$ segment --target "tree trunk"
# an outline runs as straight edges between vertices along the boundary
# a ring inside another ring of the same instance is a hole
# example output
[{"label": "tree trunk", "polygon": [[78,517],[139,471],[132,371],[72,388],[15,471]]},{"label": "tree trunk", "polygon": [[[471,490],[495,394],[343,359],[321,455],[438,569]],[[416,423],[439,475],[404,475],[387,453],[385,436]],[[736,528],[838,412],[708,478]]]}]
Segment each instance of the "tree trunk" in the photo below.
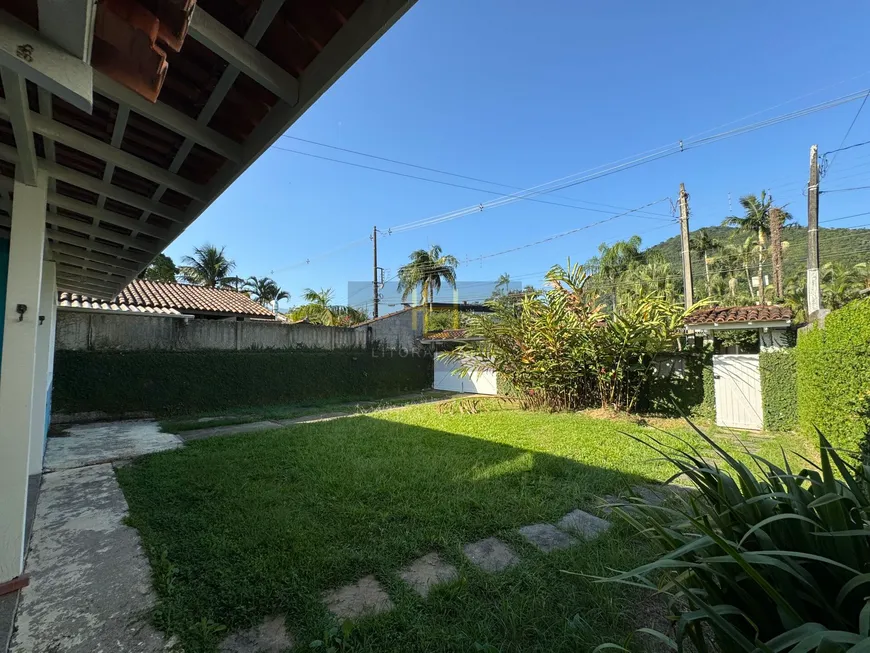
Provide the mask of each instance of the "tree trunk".
[{"label": "tree trunk", "polygon": [[758,271],[759,287],[758,294],[760,305],[765,305],[765,291],[763,273],[764,249],[764,238],[763,231],[759,228],[758,235],[759,246],[758,261]]},{"label": "tree trunk", "polygon": [[747,279],[749,291],[750,298],[754,297],[755,293],[753,289],[751,275],[748,262],[744,263],[744,267]]},{"label": "tree trunk", "polygon": [[783,287],[782,234],[783,219],[780,210],[776,208],[771,208],[770,213],[771,243],[771,253],[773,270],[775,293],[778,298],[782,298],[784,294]]},{"label": "tree trunk", "polygon": [[706,251],[702,253],[704,260],[705,268],[706,286],[708,298],[711,295],[710,280],[709,267],[709,263]]}]

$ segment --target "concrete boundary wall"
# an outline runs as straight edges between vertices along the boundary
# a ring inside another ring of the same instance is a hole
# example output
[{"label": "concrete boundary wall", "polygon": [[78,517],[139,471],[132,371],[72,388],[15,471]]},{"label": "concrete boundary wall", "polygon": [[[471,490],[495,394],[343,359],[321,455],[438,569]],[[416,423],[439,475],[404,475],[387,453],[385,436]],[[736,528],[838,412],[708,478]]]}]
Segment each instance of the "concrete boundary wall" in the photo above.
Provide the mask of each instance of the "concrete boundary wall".
[{"label": "concrete boundary wall", "polygon": [[268,349],[307,349],[330,350],[364,348],[367,343],[367,335],[364,330],[306,324],[290,324],[253,321],[188,320],[177,318],[122,314],[93,313],[60,309],[57,313],[56,350],[80,351],[136,351],[149,350],[174,351],[219,350],[234,351]]}]

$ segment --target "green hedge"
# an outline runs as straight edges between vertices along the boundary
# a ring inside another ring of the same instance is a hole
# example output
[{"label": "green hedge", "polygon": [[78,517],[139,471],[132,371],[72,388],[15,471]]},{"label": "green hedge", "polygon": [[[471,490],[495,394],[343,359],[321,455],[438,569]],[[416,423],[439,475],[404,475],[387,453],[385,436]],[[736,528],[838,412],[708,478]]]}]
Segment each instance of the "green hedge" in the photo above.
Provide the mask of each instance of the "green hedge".
[{"label": "green hedge", "polygon": [[783,431],[794,430],[798,424],[797,391],[797,357],[794,347],[759,353],[759,357],[764,423],[764,429],[774,431]]},{"label": "green hedge", "polygon": [[852,302],[828,315],[823,329],[816,328],[799,335],[797,347],[797,369],[798,413],[801,430],[810,435],[814,435],[814,427],[818,427],[836,447],[856,451],[870,429],[870,415],[867,410],[870,405],[870,298]]},{"label": "green hedge", "polygon": [[689,415],[708,418],[715,418],[715,404],[713,390],[712,359],[707,351],[688,351],[685,355],[685,374],[683,378],[667,378],[653,377],[649,379],[641,390],[636,409],[641,412],[676,416]]},{"label": "green hedge", "polygon": [[433,381],[432,356],[406,356],[376,351],[300,351],[193,352],[100,352],[56,351],[53,386],[53,411],[64,413],[99,411],[114,415],[147,411],[159,415],[186,414],[235,407],[266,405],[325,398],[376,398],[393,394],[430,388]]}]

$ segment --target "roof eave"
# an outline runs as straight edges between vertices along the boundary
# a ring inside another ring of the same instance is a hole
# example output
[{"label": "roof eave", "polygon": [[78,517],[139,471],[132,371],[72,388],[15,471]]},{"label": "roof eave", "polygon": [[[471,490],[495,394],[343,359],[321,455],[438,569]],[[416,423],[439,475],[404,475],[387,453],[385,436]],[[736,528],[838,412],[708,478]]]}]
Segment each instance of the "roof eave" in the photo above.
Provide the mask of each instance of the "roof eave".
[{"label": "roof eave", "polygon": [[793,324],[791,319],[783,320],[759,320],[739,322],[732,322],[687,324],[686,327],[689,331],[709,331],[747,329],[780,328],[787,328]]}]

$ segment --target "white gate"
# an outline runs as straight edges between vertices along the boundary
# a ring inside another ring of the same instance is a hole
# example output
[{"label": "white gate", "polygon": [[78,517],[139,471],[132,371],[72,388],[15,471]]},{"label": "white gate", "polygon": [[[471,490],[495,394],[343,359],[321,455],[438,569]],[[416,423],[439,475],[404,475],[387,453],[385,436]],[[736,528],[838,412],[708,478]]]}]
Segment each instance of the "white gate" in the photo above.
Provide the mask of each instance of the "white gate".
[{"label": "white gate", "polygon": [[459,363],[447,361],[436,355],[434,366],[434,389],[466,393],[472,393],[490,395],[497,395],[496,373],[492,371],[474,374],[470,377],[461,377],[453,374],[453,371],[459,367]]},{"label": "white gate", "polygon": [[713,355],[713,363],[716,417],[716,425],[754,430],[761,430],[763,426],[761,386],[759,363],[759,356],[755,354],[734,354],[730,355]]}]

